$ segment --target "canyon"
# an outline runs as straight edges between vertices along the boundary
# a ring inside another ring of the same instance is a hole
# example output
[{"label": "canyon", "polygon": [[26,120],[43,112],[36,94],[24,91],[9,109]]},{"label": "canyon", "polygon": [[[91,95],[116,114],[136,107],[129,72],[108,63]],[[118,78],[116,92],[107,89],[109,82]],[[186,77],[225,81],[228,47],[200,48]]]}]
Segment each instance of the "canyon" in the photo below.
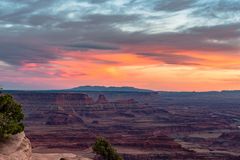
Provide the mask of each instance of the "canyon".
[{"label": "canyon", "polygon": [[0,141],[0,160],[57,160],[61,159],[70,160],[91,160],[91,159],[75,155],[76,154],[68,153],[43,153],[45,154],[39,153],[34,153],[32,152],[32,148],[30,140],[26,137],[24,132],[21,132],[21,133],[14,135],[13,135],[7,139],[3,140]]},{"label": "canyon", "polygon": [[6,91],[13,95],[17,101],[22,104],[25,115],[25,131],[27,136],[31,141],[34,153],[38,154],[45,153],[72,153],[90,158],[95,157],[90,148],[97,137],[102,136],[109,140],[112,144],[124,158],[126,160],[153,160],[166,159],[177,160],[181,159],[212,160],[234,160],[240,159],[240,146],[239,142],[240,132],[240,92],[235,91],[223,92],[164,92],[97,92],[83,91],[79,92],[65,91]]}]

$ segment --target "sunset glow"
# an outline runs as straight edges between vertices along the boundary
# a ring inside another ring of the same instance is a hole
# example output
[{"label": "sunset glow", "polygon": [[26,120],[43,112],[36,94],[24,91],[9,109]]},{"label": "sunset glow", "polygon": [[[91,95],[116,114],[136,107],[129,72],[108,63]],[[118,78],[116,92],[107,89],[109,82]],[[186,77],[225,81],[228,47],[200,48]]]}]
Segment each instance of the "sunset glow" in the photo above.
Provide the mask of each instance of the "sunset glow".
[{"label": "sunset glow", "polygon": [[[131,86],[156,90],[185,91],[232,90],[240,89],[240,2],[236,0],[216,0],[212,1],[198,0],[184,0],[180,5],[178,0],[155,0],[151,1],[141,0],[118,0],[114,1],[106,0],[59,1],[53,0],[48,2],[37,0],[31,2],[23,1],[0,1],[0,70],[1,76],[0,85],[7,89],[61,89],[84,85]],[[233,8],[238,5],[238,9]]]}]

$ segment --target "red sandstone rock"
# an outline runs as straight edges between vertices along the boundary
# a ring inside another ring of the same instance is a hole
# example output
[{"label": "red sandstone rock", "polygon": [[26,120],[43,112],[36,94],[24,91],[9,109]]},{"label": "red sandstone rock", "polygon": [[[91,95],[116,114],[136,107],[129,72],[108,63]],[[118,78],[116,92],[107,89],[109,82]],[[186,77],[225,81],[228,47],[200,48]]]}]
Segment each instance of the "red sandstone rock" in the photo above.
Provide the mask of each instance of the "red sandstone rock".
[{"label": "red sandstone rock", "polygon": [[76,123],[80,123],[80,124],[84,123],[82,119],[81,118],[74,115],[60,112],[55,112],[51,113],[47,120],[46,124],[49,125],[66,125],[72,123],[70,124]]},{"label": "red sandstone rock", "polygon": [[99,95],[99,96],[96,102],[98,104],[104,104],[108,103],[108,101],[104,95]]},{"label": "red sandstone rock", "polygon": [[128,99],[126,100],[119,100],[114,103],[119,104],[127,104],[127,105],[139,103],[134,99]]}]

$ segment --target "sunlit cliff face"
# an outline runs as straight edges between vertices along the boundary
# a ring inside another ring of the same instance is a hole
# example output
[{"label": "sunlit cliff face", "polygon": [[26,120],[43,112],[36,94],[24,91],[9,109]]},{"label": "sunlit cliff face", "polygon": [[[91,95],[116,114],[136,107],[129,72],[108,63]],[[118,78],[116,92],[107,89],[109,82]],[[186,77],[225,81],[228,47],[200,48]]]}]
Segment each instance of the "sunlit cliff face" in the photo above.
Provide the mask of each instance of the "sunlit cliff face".
[{"label": "sunlit cliff face", "polygon": [[195,90],[199,91],[212,90],[240,89],[240,1],[236,0],[148,0],[71,0],[67,1],[59,0],[42,1],[38,0],[27,1],[3,0],[0,4],[0,85],[8,89],[52,89],[67,88],[82,85],[133,86],[158,90]]}]

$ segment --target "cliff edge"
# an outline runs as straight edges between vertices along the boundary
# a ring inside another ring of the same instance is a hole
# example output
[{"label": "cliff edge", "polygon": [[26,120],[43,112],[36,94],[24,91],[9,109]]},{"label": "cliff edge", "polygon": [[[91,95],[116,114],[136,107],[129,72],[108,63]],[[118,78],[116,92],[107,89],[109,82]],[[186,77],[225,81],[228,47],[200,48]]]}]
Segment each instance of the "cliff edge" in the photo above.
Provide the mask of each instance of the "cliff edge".
[{"label": "cliff edge", "polygon": [[17,134],[10,137],[9,139],[1,141],[0,144],[0,160],[30,160],[32,155],[32,150],[30,140],[26,137],[24,132]]},{"label": "cliff edge", "polygon": [[91,160],[91,159],[75,155],[76,154],[66,153],[56,153],[48,154],[32,153],[32,149],[31,145],[30,140],[26,137],[24,132],[11,136],[9,139],[1,141],[0,142],[0,160],[58,160],[62,158],[63,158],[66,160]]}]

